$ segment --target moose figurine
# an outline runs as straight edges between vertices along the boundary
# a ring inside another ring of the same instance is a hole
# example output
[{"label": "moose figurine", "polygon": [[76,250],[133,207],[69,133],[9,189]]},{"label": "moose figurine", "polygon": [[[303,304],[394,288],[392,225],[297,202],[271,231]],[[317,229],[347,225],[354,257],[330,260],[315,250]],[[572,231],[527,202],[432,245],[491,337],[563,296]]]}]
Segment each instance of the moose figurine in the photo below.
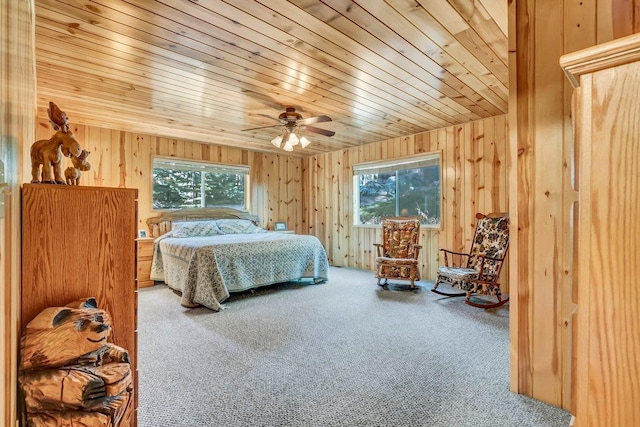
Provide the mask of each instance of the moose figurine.
[{"label": "moose figurine", "polygon": [[[73,134],[70,130],[66,113],[59,109],[56,104],[50,101],[48,110],[47,110],[51,124],[56,132],[49,140],[38,140],[31,147],[32,183],[48,183],[65,184],[62,174],[61,167],[61,163],[63,154],[68,157],[80,157],[83,151]],[[40,166],[42,166],[42,171],[40,174]]]},{"label": "moose figurine", "polygon": [[90,163],[85,160],[91,152],[82,149],[80,156],[76,157],[72,156],[71,159],[73,167],[69,167],[65,169],[64,174],[66,181],[67,185],[79,185],[80,175],[81,177],[81,171],[88,171],[91,167]]}]

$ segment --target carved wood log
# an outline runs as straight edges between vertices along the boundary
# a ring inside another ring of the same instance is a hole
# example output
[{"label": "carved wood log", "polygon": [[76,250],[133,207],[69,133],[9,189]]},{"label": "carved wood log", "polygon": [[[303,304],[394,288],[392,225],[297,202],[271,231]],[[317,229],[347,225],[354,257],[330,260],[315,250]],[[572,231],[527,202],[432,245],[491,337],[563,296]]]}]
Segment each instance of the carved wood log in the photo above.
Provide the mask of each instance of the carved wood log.
[{"label": "carved wood log", "polygon": [[112,399],[106,406],[111,409],[110,413],[106,413],[83,411],[76,411],[60,413],[33,413],[29,415],[29,427],[130,427],[131,425],[133,397],[133,393],[126,393]]},{"label": "carved wood log", "polygon": [[109,415],[91,412],[79,412],[69,412],[62,414],[38,413],[30,415],[29,420],[30,426],[47,427],[110,427],[114,426]]},{"label": "carved wood log", "polygon": [[99,367],[74,366],[67,368],[25,372],[21,382],[25,399],[26,408],[30,412],[48,411],[89,410],[99,410],[109,396],[117,396],[131,389],[132,382],[130,365],[126,363],[110,363]]}]

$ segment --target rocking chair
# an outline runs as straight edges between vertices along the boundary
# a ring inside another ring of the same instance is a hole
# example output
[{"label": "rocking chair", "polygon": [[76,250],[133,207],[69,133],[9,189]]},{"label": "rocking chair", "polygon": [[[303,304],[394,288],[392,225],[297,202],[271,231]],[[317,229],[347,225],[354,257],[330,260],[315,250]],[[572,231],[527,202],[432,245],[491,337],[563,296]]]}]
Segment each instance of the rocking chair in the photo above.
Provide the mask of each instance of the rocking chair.
[{"label": "rocking chair", "polygon": [[[414,281],[420,280],[420,272],[418,266],[418,257],[421,247],[418,243],[420,232],[420,221],[412,217],[392,217],[384,220],[382,224],[382,243],[373,243],[377,251],[377,256],[375,260],[377,284],[384,287],[388,284],[388,279],[403,280],[410,280],[410,288],[415,289]],[[381,285],[381,279],[385,280]]]},{"label": "rocking chair", "polygon": [[[498,281],[507,251],[509,242],[508,215],[503,213],[494,213],[485,215],[479,213],[475,215],[478,220],[469,254],[440,249],[444,254],[444,266],[439,267],[436,283],[431,291],[446,296],[466,296],[466,303],[473,306],[486,309],[500,306],[506,303],[510,298],[503,299]],[[473,294],[482,294],[491,295],[497,297],[497,302],[493,303],[489,302],[485,303],[470,299]],[[456,288],[461,289],[465,292],[457,293],[443,292],[437,288],[442,283],[446,283]]]}]

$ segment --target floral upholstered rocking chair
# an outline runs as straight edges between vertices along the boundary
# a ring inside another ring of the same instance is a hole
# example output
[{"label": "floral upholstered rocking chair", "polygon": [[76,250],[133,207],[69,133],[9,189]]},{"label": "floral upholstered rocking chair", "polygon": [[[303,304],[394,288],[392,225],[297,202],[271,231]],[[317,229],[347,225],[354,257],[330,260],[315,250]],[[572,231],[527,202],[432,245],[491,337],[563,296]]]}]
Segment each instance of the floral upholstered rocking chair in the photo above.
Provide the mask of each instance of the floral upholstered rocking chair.
[{"label": "floral upholstered rocking chair", "polygon": [[[382,224],[382,243],[373,243],[378,253],[375,260],[377,284],[384,287],[388,284],[388,279],[410,281],[410,288],[415,289],[415,280],[420,280],[420,271],[418,265],[418,257],[421,247],[418,243],[420,234],[420,222],[417,218],[409,217],[392,217],[384,220]],[[380,283],[383,278],[385,283]]]},{"label": "floral upholstered rocking chair", "polygon": [[[507,251],[509,243],[508,215],[504,213],[494,213],[485,215],[479,213],[475,216],[478,220],[469,254],[460,253],[442,249],[445,265],[439,268],[436,282],[432,291],[442,295],[451,296],[466,296],[466,303],[473,306],[483,308],[493,308],[505,304],[510,298],[503,299],[498,281]],[[497,302],[479,302],[471,299],[472,294],[485,294],[497,297]],[[441,283],[446,283],[456,288],[463,289],[463,293],[455,293],[443,292],[437,288]]]}]

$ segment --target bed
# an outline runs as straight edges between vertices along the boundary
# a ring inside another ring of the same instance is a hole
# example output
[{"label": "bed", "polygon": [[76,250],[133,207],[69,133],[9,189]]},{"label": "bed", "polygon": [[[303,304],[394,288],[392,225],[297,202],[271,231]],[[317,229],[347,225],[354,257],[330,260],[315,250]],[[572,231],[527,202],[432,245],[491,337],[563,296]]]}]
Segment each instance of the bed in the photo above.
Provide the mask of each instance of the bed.
[{"label": "bed", "polygon": [[172,289],[181,294],[181,304],[186,307],[205,306],[216,311],[220,310],[222,303],[234,292],[240,292],[277,283],[300,281],[319,283],[328,280],[328,260],[323,246],[315,236],[270,232],[258,226],[258,218],[246,212],[227,208],[206,208],[195,210],[174,211],[147,220],[151,236],[156,238],[150,279],[164,282]]}]

